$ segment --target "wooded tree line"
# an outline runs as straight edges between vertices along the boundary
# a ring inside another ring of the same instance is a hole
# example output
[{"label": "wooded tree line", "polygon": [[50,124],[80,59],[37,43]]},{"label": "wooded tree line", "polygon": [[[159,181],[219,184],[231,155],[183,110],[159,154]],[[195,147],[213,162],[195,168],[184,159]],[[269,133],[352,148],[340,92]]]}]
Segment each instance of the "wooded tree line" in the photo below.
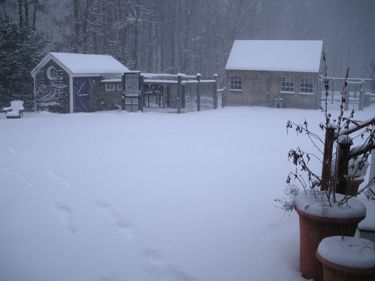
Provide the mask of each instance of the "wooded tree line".
[{"label": "wooded tree line", "polygon": [[[130,68],[149,72],[186,73],[201,73],[207,76],[217,72],[222,79],[226,61],[234,39],[286,39],[323,40],[329,66],[329,75],[344,76],[346,66],[350,66],[352,75],[366,77],[371,75],[371,63],[375,58],[375,17],[371,14],[375,9],[375,0],[354,1],[348,0],[200,0],[0,0],[0,19],[6,19],[17,26],[17,30],[26,30],[31,34],[38,34],[44,38],[49,38],[49,44],[38,52],[31,55],[35,61],[51,50],[56,51],[107,54],[112,55]],[[11,48],[4,49],[5,43],[0,43],[4,57]],[[25,74],[31,72],[31,62]],[[43,48],[43,44],[35,44]],[[2,84],[2,88],[9,87]]]},{"label": "wooded tree line", "polygon": [[73,23],[73,32],[69,31],[63,43],[57,45],[58,49],[87,53],[108,53],[113,55],[132,69],[160,72],[199,72],[212,74],[221,70],[233,41],[235,33],[234,26],[247,16],[255,1],[174,0],[73,0],[73,13],[67,17],[67,22]]},{"label": "wooded tree line", "polygon": [[347,67],[351,67],[353,75],[368,77],[370,72],[370,62],[375,59],[375,19],[372,14],[375,9],[375,1],[371,0],[354,1],[350,0],[282,0],[278,1],[266,0],[65,0],[69,14],[67,23],[75,27],[66,31],[63,42],[57,46],[59,50],[111,54],[133,69],[157,72],[181,72],[194,73],[198,72],[208,75],[215,73],[223,74],[226,61],[234,39],[285,39],[324,40],[331,75],[343,76]]}]

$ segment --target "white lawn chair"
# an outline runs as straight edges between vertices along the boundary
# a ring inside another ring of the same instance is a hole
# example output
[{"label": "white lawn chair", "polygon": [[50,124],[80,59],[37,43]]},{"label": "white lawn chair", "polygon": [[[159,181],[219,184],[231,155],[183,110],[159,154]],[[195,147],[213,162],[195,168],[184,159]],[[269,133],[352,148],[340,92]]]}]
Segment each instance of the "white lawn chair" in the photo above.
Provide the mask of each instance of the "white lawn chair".
[{"label": "white lawn chair", "polygon": [[10,102],[10,106],[8,107],[3,108],[3,112],[4,110],[6,113],[6,118],[20,118],[23,116],[24,106],[23,107],[24,102],[21,100],[14,100]]}]

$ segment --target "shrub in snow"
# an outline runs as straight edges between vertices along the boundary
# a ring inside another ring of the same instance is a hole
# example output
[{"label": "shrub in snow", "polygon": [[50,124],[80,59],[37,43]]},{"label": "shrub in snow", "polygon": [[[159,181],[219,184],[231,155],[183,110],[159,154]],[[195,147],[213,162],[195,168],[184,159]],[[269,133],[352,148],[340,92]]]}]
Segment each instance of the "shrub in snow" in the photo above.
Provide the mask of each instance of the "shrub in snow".
[{"label": "shrub in snow", "polygon": [[[349,114],[345,114],[344,110],[346,102],[348,82],[349,70],[348,68],[341,95],[340,111],[337,117],[333,117],[329,111],[327,103],[329,86],[325,67],[325,77],[324,81],[325,89],[325,105],[320,108],[324,116],[324,122],[319,125],[321,131],[325,133],[325,140],[322,139],[321,134],[313,132],[310,128],[307,120],[300,124],[288,121],[286,126],[287,130],[294,129],[297,134],[302,134],[307,136],[316,150],[316,152],[306,152],[302,148],[298,147],[289,151],[288,156],[295,168],[288,174],[287,178],[286,199],[276,199],[282,204],[282,208],[291,211],[295,205],[295,197],[301,188],[306,192],[307,190],[322,191],[326,194],[328,201],[332,206],[336,201],[336,192],[346,194],[341,200],[347,202],[350,196],[346,190],[349,185],[355,180],[359,179],[357,188],[365,174],[368,166],[368,158],[371,152],[375,147],[375,118],[364,122],[359,121],[354,118],[354,109]],[[352,139],[356,139],[359,145],[351,149]],[[373,177],[368,184],[360,192],[365,191],[375,180]],[[312,168],[316,162],[320,170],[317,171]],[[351,195],[356,195],[357,191],[353,191]],[[323,56],[323,61],[325,65],[325,56]]]}]

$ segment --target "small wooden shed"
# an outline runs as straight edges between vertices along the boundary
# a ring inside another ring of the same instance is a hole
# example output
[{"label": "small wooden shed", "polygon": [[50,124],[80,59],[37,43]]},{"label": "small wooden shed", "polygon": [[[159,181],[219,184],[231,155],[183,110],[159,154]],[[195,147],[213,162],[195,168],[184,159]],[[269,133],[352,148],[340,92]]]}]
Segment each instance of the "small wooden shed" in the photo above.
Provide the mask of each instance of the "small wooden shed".
[{"label": "small wooden shed", "polygon": [[226,72],[226,82],[228,90],[226,100],[226,105],[262,105],[276,107],[311,108],[318,108],[320,105],[321,95],[319,87],[319,79],[323,46],[323,42],[316,40],[235,40],[225,68]]},{"label": "small wooden shed", "polygon": [[128,72],[129,69],[111,56],[105,55],[81,54],[51,52],[32,70],[31,74],[34,80],[34,95],[36,108],[41,109],[59,112],[85,112],[109,109],[118,107],[121,103],[122,91],[121,77],[124,72]]}]

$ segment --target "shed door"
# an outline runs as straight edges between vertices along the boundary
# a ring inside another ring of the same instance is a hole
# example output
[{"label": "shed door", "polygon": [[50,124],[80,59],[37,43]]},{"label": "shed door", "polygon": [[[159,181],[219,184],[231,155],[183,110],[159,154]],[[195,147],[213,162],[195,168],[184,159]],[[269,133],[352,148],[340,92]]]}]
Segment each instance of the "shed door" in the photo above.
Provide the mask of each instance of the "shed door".
[{"label": "shed door", "polygon": [[74,112],[88,112],[89,110],[89,88],[90,90],[89,83],[89,78],[79,77],[78,78],[74,78],[73,86],[74,98]]}]

